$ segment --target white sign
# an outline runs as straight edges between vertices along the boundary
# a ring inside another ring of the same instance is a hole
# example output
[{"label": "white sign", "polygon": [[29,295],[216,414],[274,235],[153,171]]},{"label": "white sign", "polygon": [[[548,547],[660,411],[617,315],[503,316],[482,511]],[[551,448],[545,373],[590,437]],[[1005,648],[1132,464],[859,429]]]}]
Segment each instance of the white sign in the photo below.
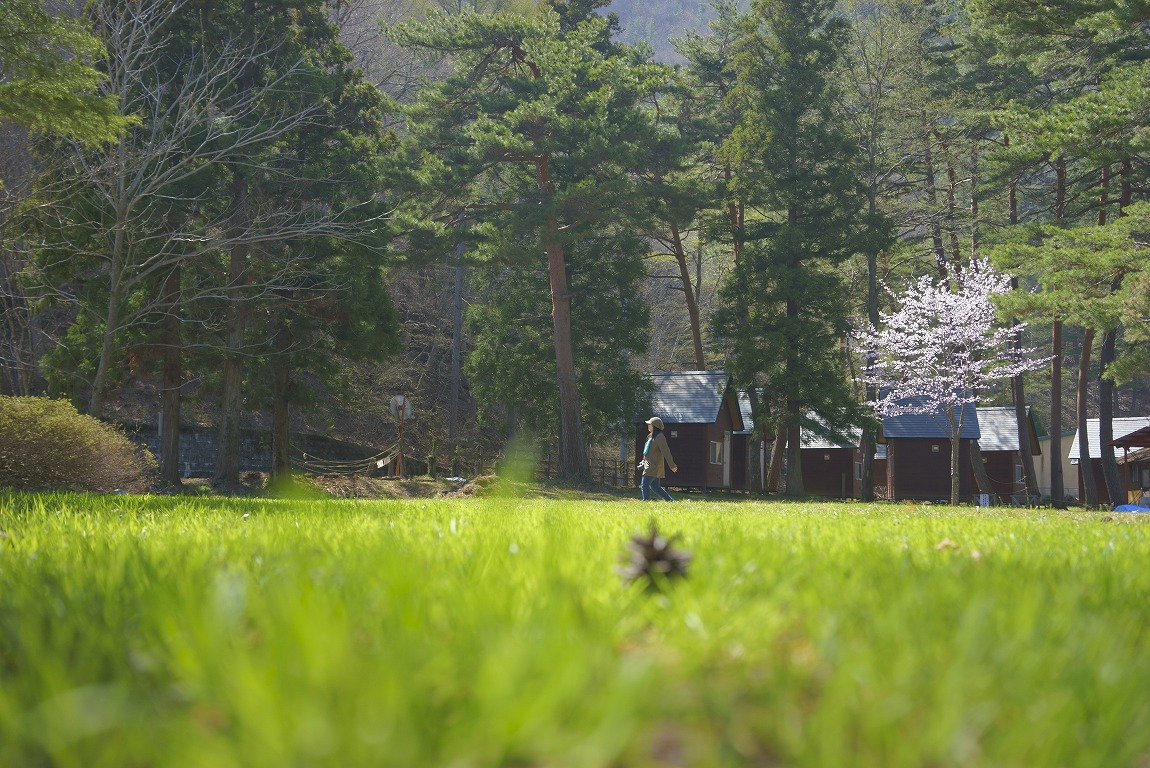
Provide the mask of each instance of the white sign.
[{"label": "white sign", "polygon": [[399,417],[401,411],[405,420],[413,418],[413,409],[411,403],[405,396],[397,395],[390,400],[390,411],[393,416]]}]

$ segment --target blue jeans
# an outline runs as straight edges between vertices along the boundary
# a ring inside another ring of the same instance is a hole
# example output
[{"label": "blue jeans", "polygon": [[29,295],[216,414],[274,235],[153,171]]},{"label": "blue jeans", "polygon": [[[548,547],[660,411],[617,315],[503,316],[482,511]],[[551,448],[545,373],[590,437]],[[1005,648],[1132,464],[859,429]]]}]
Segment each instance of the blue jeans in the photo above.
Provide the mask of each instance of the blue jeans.
[{"label": "blue jeans", "polygon": [[641,487],[642,501],[653,500],[653,494],[658,496],[667,501],[672,501],[674,500],[666,490],[662,486],[661,479],[657,477],[643,475],[641,481]]}]

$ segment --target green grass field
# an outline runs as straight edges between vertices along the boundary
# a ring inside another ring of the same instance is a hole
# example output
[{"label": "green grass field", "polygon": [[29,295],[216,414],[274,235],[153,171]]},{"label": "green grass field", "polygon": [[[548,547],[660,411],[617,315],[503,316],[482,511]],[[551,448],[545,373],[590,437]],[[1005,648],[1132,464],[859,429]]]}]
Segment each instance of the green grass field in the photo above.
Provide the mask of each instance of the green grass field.
[{"label": "green grass field", "polygon": [[[276,501],[0,493],[0,765],[8,767],[293,766],[1147,766],[1150,762],[1150,521],[1133,515],[851,504],[586,502],[547,500]],[[694,554],[689,577],[660,595],[624,585],[615,570],[630,534],[644,529],[652,516]]]}]

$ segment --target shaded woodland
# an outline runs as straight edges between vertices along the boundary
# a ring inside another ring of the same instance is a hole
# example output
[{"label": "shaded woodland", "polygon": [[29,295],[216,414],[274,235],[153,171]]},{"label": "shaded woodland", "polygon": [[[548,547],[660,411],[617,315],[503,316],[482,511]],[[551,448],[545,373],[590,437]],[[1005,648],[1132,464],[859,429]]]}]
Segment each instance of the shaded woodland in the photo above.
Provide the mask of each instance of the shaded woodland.
[{"label": "shaded woodland", "polygon": [[[797,487],[779,473],[804,424],[873,428],[863,353],[851,343],[923,275],[961,285],[964,271],[983,258],[1015,277],[1016,288],[998,304],[1004,322],[1026,322],[1018,348],[1033,348],[1051,364],[979,393],[985,404],[1032,406],[1055,439],[1084,419],[1150,414],[1150,208],[1150,89],[1150,6],[1144,3],[1046,3],[997,0],[777,0],[659,3],[642,0],[251,0],[58,4],[14,0],[5,12],[25,26],[1,58],[0,393],[65,397],[107,420],[202,425],[221,432],[216,482],[234,484],[241,468],[235,438],[241,426],[269,429],[277,474],[306,468],[291,451],[292,432],[318,432],[392,452],[399,435],[391,398],[409,397],[416,412],[405,428],[406,449],[447,469],[494,462],[511,436],[527,434],[569,482],[586,482],[589,455],[612,455],[644,406],[644,371],[726,369],[753,404],[757,434],[772,454],[768,490]],[[88,68],[68,84],[93,122],[54,122],[43,84],[45,40]],[[167,442],[160,460],[165,482],[178,485],[178,446]]]}]

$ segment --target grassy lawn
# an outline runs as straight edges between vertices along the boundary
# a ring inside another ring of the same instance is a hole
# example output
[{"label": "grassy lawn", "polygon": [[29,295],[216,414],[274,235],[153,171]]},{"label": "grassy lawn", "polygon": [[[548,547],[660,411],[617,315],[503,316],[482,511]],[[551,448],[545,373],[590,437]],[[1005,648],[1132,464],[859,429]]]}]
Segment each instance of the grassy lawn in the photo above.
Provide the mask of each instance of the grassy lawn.
[{"label": "grassy lawn", "polygon": [[[0,765],[6,766],[628,766],[1146,766],[1150,760],[1150,518],[1117,514],[890,505],[709,502],[646,505],[628,500],[433,499],[296,501],[0,494]],[[660,595],[624,585],[615,571],[629,536],[652,519],[694,553],[689,578]]]}]

